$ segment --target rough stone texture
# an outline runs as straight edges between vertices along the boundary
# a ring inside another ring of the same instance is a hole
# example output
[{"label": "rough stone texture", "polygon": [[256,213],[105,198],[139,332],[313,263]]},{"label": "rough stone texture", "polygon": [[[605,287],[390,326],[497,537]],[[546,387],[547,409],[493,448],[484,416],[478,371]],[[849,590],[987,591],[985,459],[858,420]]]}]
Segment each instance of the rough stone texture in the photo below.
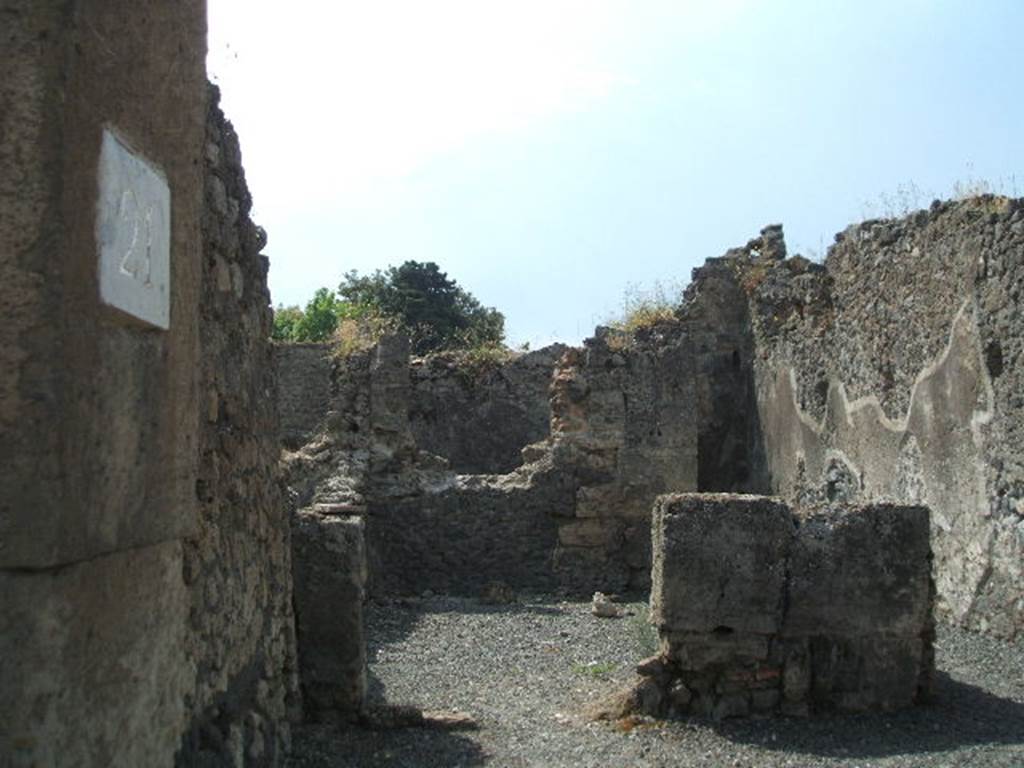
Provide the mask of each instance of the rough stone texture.
[{"label": "rough stone texture", "polygon": [[252,203],[242,171],[238,137],[219,109],[217,89],[211,86],[205,149],[205,206],[203,220],[203,288],[200,307],[200,386],[203,397],[199,476],[195,489],[199,504],[199,532],[184,542],[184,573],[191,600],[186,648],[196,674],[190,701],[191,720],[177,759],[179,765],[278,765],[289,745],[289,719],[299,716],[288,516],[280,485],[276,382],[270,341],[271,315],[267,278],[268,260],[260,254],[267,237],[248,217]]},{"label": "rough stone texture", "polygon": [[755,496],[684,494],[660,497],[655,507],[652,532],[655,547],[651,609],[661,640],[661,655],[640,665],[641,681],[633,695],[635,706],[652,714],[703,714],[717,718],[776,713],[799,715],[823,711],[891,710],[919,702],[929,695],[934,667],[930,535],[927,508],[879,505],[831,505],[793,512],[778,499]]},{"label": "rough stone texture", "polygon": [[795,523],[789,508],[780,501],[758,496],[734,496],[722,494],[676,496],[658,499],[652,531],[653,547],[652,622],[676,631],[707,634],[736,632],[763,635],[777,634],[781,626],[786,571],[794,538]]},{"label": "rough stone texture", "polygon": [[798,258],[767,262],[747,252],[734,253],[733,266],[749,297],[755,346],[758,411],[770,489],[792,499],[894,500],[926,504],[931,508],[939,611],[946,620],[1010,637],[1024,628],[1024,565],[1024,464],[1019,447],[1024,436],[1024,337],[1021,333],[1021,289],[1024,284],[1024,201],[989,196],[953,203],[939,203],[906,219],[864,222],[840,233],[822,268]]},{"label": "rough stone texture", "polygon": [[182,554],[179,542],[168,542],[43,571],[0,571],[0,690],[5,691],[0,708],[0,764],[7,766],[138,766],[142,765],[171,766],[186,718],[186,695],[191,691],[193,671],[185,661],[186,621],[190,599],[181,578]]},{"label": "rough stone texture", "polygon": [[[6,76],[0,86],[2,208],[14,216],[0,227],[3,285],[15,310],[3,332],[0,410],[4,433],[0,541],[0,687],[0,754],[20,765],[279,765],[288,741],[289,698],[297,697],[287,518],[279,486],[276,399],[269,344],[270,316],[262,233],[250,222],[237,139],[208,95],[204,74],[205,6],[201,1],[164,4],[140,15],[136,7],[117,0],[103,3],[5,2],[2,59]],[[97,282],[96,208],[98,155],[103,128],[109,126],[165,174],[172,195],[170,329],[156,331],[100,303]]]},{"label": "rough stone texture", "polygon": [[366,514],[374,594],[417,594],[428,589],[436,593],[479,594],[490,584],[500,583],[518,590],[545,591],[558,585],[550,563],[557,538],[557,527],[551,511],[572,507],[572,489],[563,475],[547,464],[537,462],[505,475],[447,476],[439,485],[429,485],[418,495],[410,497],[384,497],[371,502]]},{"label": "rough stone texture", "polygon": [[332,508],[365,515],[371,592],[417,593],[426,590],[478,594],[494,581],[518,590],[561,588],[590,593],[596,589],[613,592],[646,585],[650,566],[649,508],[658,492],[695,489],[697,440],[690,344],[674,324],[628,340],[603,332],[583,349],[564,354],[552,382],[552,436],[523,450],[523,465],[505,475],[458,475],[451,470],[445,459],[419,449],[411,426],[408,345],[401,337],[386,337],[376,348],[338,360],[325,433],[288,458],[290,483],[299,509]]},{"label": "rough stone texture", "polygon": [[694,393],[694,368],[691,342],[676,324],[645,329],[632,338],[603,328],[579,350],[571,350],[563,357],[552,383],[552,435],[547,443],[527,450],[527,455],[549,450],[555,466],[569,477],[575,490],[574,504],[567,512],[555,511],[559,516],[559,545],[553,560],[561,582],[576,589],[612,591],[648,586],[650,569],[650,509],[655,497],[664,492],[695,490],[697,477],[697,411]]},{"label": "rough stone texture", "polygon": [[[0,339],[0,534],[0,687],[0,754],[28,765],[171,765],[185,725],[193,670],[185,654],[189,599],[182,577],[182,537],[196,532],[198,293],[200,281],[201,156],[205,110],[205,4],[197,0],[155,5],[141,15],[134,3],[8,0],[0,9],[0,136],[0,293],[6,312]],[[172,195],[170,329],[164,333],[144,326],[99,302],[96,236],[97,171],[102,130],[108,124],[165,174]]]},{"label": "rough stone texture", "polygon": [[294,450],[309,442],[322,427],[330,404],[333,358],[331,353],[332,345],[323,343],[281,343],[274,345],[274,361],[278,383],[278,407],[280,415],[281,441],[285,448]]},{"label": "rough stone texture", "polygon": [[456,476],[443,459],[416,449],[408,418],[409,388],[408,341],[399,336],[386,338],[373,348],[338,360],[326,431],[300,451],[287,457],[288,479],[301,515],[318,511],[364,516],[371,589],[375,593],[418,593],[425,590],[477,593],[490,581],[502,581],[515,588],[550,588],[553,584],[550,561],[557,537],[551,509],[572,506],[572,490],[547,462],[527,466],[507,475]]},{"label": "rough stone texture", "polygon": [[521,464],[521,449],[548,437],[550,419],[549,390],[555,365],[568,348],[560,343],[531,352],[512,355],[507,361],[496,363],[474,362],[464,354],[442,353],[412,360],[409,418],[413,436],[419,448],[447,459],[452,470],[461,474],[498,474],[510,472]]},{"label": "rough stone texture", "polygon": [[[43,568],[178,538],[194,527],[196,384],[192,365],[196,347],[201,167],[193,161],[200,154],[204,113],[205,4],[196,0],[156,8],[143,20],[130,2],[11,2],[4,3],[2,47],[0,186],[4,215],[0,230],[0,283],[6,318],[0,338],[0,466],[0,567]],[[99,302],[96,237],[97,171],[103,126],[112,125],[136,150],[164,172],[172,193],[170,331],[154,331]]]},{"label": "rough stone texture", "polygon": [[318,721],[342,721],[356,719],[363,711],[367,689],[366,645],[363,623],[363,603],[367,578],[363,523],[361,519],[320,514],[308,511],[295,514],[292,520],[294,555],[294,595],[304,709],[308,718]]},{"label": "rough stone texture", "polygon": [[692,280],[676,313],[680,325],[690,339],[694,356],[695,390],[698,439],[697,458],[697,490],[708,492],[733,492],[762,493],[770,489],[761,446],[763,442],[757,413],[753,358],[754,348],[747,298],[737,277],[732,258],[708,259],[704,266],[693,271]]}]

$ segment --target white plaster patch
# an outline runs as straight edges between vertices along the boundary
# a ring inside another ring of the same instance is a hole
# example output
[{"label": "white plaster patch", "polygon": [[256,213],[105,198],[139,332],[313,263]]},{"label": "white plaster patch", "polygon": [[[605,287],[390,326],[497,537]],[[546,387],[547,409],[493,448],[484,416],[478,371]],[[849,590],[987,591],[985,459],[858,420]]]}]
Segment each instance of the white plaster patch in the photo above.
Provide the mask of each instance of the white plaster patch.
[{"label": "white plaster patch", "polygon": [[147,160],[134,152],[111,130],[104,129],[98,170],[99,188],[96,234],[99,257],[99,288],[101,301],[151,325],[165,330],[169,328],[170,286],[170,190],[164,174]]}]

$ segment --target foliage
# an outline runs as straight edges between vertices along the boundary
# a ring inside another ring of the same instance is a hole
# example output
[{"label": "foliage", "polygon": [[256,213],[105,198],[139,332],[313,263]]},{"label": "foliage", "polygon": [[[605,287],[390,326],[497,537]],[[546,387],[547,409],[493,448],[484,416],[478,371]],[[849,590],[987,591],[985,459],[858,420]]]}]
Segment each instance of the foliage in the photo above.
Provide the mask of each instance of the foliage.
[{"label": "foliage", "polygon": [[635,615],[630,618],[630,629],[635,641],[637,649],[637,655],[641,658],[647,658],[658,653],[659,647],[659,640],[657,630],[651,622],[648,606],[644,605],[638,609]]},{"label": "foliage", "polygon": [[473,386],[489,373],[498,369],[514,357],[513,351],[501,344],[485,343],[470,348],[455,351],[456,372],[468,386]]},{"label": "foliage", "polygon": [[573,670],[576,674],[581,674],[596,678],[604,678],[611,674],[616,668],[615,662],[601,662],[593,661],[587,664],[574,663]]},{"label": "foliage", "polygon": [[977,177],[972,165],[968,163],[963,178],[954,181],[951,191],[945,194],[923,189],[912,181],[898,184],[894,193],[884,192],[880,194],[877,201],[864,201],[861,212],[863,220],[903,218],[919,210],[927,207],[930,201],[949,197],[957,201],[967,200],[972,198],[988,196],[1017,198],[1021,192],[1016,176],[1003,177],[993,180]]},{"label": "foliage", "polygon": [[398,324],[394,319],[385,317],[374,311],[368,310],[352,314],[354,315],[341,319],[332,337],[335,347],[335,353],[343,358],[355,353],[368,349],[377,343],[382,337],[398,330]]},{"label": "foliage", "polygon": [[319,342],[329,340],[341,319],[353,315],[354,309],[348,303],[340,300],[333,292],[326,288],[319,288],[303,310],[296,307],[279,307],[275,312],[272,333],[272,338],[279,341],[306,342]]},{"label": "foliage", "polygon": [[276,341],[297,341],[298,326],[304,316],[302,310],[297,306],[286,307],[280,305],[274,310],[271,337]]},{"label": "foliage", "polygon": [[346,274],[337,292],[361,313],[395,320],[401,330],[409,334],[414,354],[422,354],[443,349],[468,349],[489,345],[500,345],[504,337],[504,316],[495,309],[483,307],[477,299],[460,287],[432,262],[407,261],[398,267],[389,267],[385,273],[379,270],[370,275],[360,276],[355,270]]},{"label": "foliage", "polygon": [[630,336],[641,329],[665,322],[675,322],[676,318],[675,311],[680,302],[682,291],[680,286],[674,283],[666,285],[657,280],[649,291],[635,284],[628,284],[624,292],[622,314],[606,323],[612,328]]}]

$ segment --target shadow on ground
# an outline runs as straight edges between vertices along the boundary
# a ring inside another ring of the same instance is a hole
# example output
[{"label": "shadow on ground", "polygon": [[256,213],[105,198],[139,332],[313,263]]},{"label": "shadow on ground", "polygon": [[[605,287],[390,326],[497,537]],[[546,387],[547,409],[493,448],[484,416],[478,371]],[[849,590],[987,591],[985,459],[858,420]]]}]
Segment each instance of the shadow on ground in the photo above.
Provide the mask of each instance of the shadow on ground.
[{"label": "shadow on ground", "polygon": [[294,735],[295,750],[288,764],[292,768],[425,768],[435,766],[470,768],[485,765],[487,757],[480,746],[467,737],[454,733],[423,728],[409,728],[376,731],[359,728],[340,729],[336,726],[320,725],[304,725],[296,728]]},{"label": "shadow on ground", "polygon": [[937,672],[935,696],[930,704],[894,713],[832,716],[798,719],[727,721],[713,725],[714,730],[730,741],[761,747],[767,750],[819,755],[829,757],[868,758],[950,751],[967,746],[996,745],[1024,745],[1024,704],[994,695],[976,686],[955,679],[943,672]]}]

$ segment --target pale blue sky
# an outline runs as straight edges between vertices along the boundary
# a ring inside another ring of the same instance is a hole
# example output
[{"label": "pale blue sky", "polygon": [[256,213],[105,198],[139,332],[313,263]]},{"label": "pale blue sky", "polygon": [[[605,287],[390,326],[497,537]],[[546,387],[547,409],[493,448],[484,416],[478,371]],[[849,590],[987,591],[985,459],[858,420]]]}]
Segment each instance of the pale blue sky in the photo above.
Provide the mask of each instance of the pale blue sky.
[{"label": "pale blue sky", "polygon": [[[985,179],[1004,192],[1024,195],[1024,3],[1019,0],[843,2],[649,1],[345,2],[210,0],[210,75],[222,86],[225,110],[239,131],[258,222],[268,230],[273,302],[302,305],[319,286],[334,287],[350,268],[365,272],[409,259],[434,261],[483,302],[504,311],[510,343],[577,342],[618,310],[628,284],[685,283],[692,268],[755,235],[766,223],[783,222],[791,251],[823,253],[836,231],[859,219],[952,193],[955,184]],[[915,200],[897,192],[912,183],[921,191]]]}]

